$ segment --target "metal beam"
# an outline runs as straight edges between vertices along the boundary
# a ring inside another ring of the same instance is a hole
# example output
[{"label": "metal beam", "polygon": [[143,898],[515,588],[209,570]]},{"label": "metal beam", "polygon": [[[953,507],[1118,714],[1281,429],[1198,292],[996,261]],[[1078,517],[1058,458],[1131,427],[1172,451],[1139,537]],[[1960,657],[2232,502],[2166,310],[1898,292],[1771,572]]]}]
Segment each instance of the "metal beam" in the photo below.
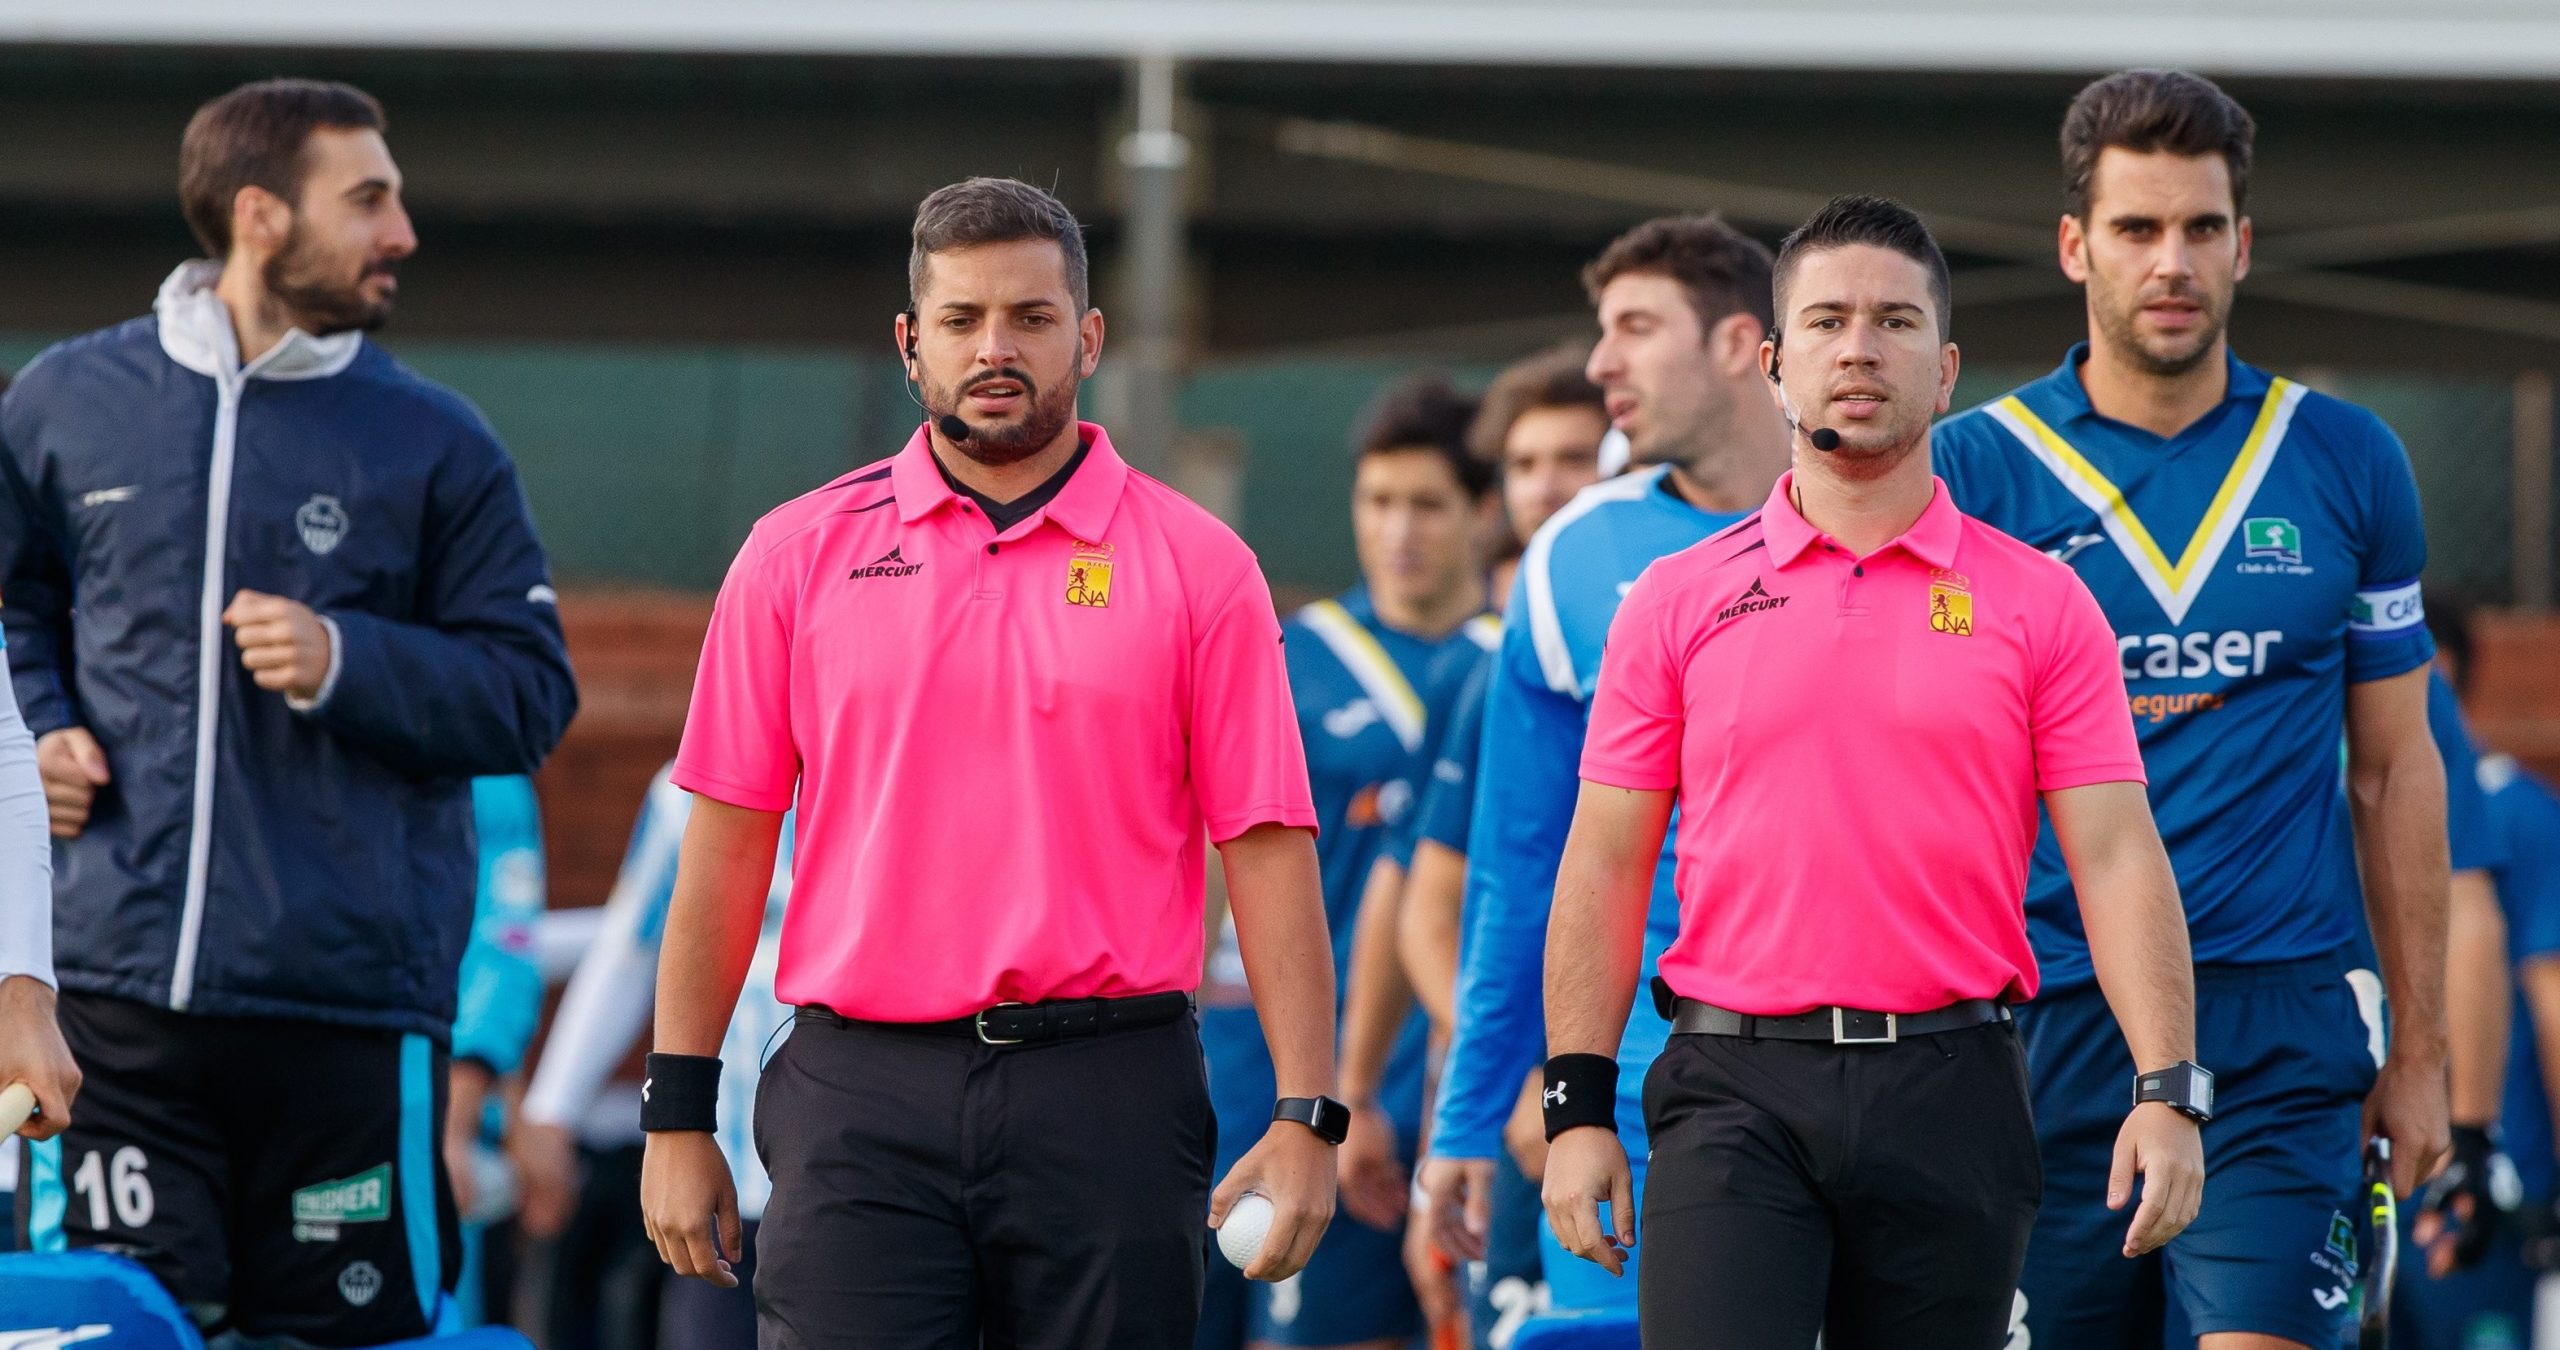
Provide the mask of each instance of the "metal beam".
[{"label": "metal beam", "polygon": [[2560,77],[2560,13],[2520,0],[2166,0],[2148,5],[2058,6],[2039,0],[1597,0],[1051,0],[990,13],[974,7],[887,0],[446,0],[430,5],[353,5],[331,0],[0,0],[0,42],[489,50],[646,51],[1117,59],[1142,50],[1188,59],[1680,68],[2092,72],[2132,65],[2175,65],[2226,73],[2468,79]]}]

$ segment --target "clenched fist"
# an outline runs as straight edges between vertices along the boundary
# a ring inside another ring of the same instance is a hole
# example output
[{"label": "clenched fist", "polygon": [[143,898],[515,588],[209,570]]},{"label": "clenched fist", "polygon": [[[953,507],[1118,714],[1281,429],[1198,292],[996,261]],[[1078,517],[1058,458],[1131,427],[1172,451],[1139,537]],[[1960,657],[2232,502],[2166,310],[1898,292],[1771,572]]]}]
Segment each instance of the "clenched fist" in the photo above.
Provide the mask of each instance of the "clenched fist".
[{"label": "clenched fist", "polygon": [[289,698],[306,702],[317,697],[328,673],[332,655],[329,629],[309,606],[290,599],[244,589],[238,592],[220,617],[233,630],[242,663],[260,688],[286,694]]}]

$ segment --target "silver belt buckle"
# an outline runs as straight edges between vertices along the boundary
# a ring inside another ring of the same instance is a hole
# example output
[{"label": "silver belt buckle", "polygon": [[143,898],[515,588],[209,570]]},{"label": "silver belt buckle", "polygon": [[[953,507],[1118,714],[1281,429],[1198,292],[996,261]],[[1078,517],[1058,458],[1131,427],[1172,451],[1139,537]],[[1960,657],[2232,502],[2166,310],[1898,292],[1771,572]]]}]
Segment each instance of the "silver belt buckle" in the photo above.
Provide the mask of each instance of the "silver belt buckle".
[{"label": "silver belt buckle", "polygon": [[977,1038],[984,1044],[991,1046],[1013,1045],[1023,1043],[1023,1038],[998,1038],[990,1036],[986,1023],[988,1013],[1006,1008],[1030,1006],[1019,1002],[1005,1002],[980,1011],[973,1019]]},{"label": "silver belt buckle", "polygon": [[1833,1045],[1893,1044],[1898,1042],[1898,1019],[1896,1014],[1890,1013],[1883,1014],[1885,1021],[1885,1033],[1881,1036],[1851,1036],[1846,1033],[1844,1011],[1839,1005],[1834,1005],[1831,1010],[1833,1033],[1832,1041]]}]

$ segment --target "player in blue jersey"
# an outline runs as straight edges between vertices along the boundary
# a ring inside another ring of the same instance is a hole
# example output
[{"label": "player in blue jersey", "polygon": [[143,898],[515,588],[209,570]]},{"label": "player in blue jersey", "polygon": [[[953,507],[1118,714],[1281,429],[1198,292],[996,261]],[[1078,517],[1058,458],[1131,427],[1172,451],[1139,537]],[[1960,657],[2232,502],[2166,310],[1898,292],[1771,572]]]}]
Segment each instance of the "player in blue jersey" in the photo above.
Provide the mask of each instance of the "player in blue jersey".
[{"label": "player in blue jersey", "polygon": [[[1611,243],[1583,273],[1601,328],[1587,371],[1604,390],[1613,425],[1627,435],[1636,468],[1584,491],[1532,538],[1506,608],[1502,646],[1488,677],[1452,1041],[1443,1070],[1424,1185],[1442,1246],[1465,1259],[1482,1259],[1505,1125],[1545,1052],[1541,983],[1546,924],[1554,879],[1576,798],[1583,733],[1606,630],[1626,589],[1651,561],[1698,542],[1760,504],[1788,463],[1787,433],[1760,384],[1757,350],[1770,322],[1770,253],[1712,216],[1649,220]],[[1611,1282],[1596,1265],[1569,1258],[1548,1238],[1545,1270],[1553,1308],[1634,1307],[1634,1281]],[[1619,1051],[1630,1096],[1668,1036],[1668,1025],[1641,1005]],[[1647,970],[1676,927],[1667,844],[1648,931]],[[1645,1158],[1641,1109],[1619,1111],[1631,1159]]]},{"label": "player in blue jersey", "polygon": [[[1389,390],[1365,418],[1356,446],[1351,508],[1362,583],[1339,597],[1305,606],[1284,624],[1287,664],[1317,809],[1324,898],[1338,972],[1347,990],[1353,978],[1356,916],[1383,844],[1417,797],[1416,782],[1429,768],[1432,730],[1490,640],[1480,547],[1492,503],[1490,468],[1467,453],[1463,437],[1475,405],[1437,380],[1422,380]],[[1197,1344],[1204,1350],[1253,1346],[1397,1346],[1422,1328],[1418,1307],[1401,1259],[1408,1176],[1420,1128],[1427,1022],[1417,1014],[1390,1028],[1393,1045],[1373,1079],[1340,1078],[1353,1121],[1340,1153],[1340,1213],[1302,1272],[1277,1284],[1250,1283],[1214,1253]],[[1203,988],[1202,1032],[1219,1145],[1214,1171],[1220,1178],[1268,1126],[1275,1101],[1273,1069],[1255,1013],[1242,999],[1242,972],[1230,923],[1214,952]],[[1390,932],[1387,960],[1362,963],[1362,971],[1394,975]]]},{"label": "player in blue jersey", "polygon": [[[2207,1350],[2336,1344],[2357,1269],[2348,1221],[2365,1137],[2389,1137],[2401,1194],[2430,1173],[2448,1146],[2445,981],[2448,879],[2443,768],[2428,730],[2420,575],[2427,556],[2413,477],[2397,438],[2373,414],[2238,361],[2224,337],[2235,287],[2248,269],[2250,226],[2244,213],[2253,130],[2249,115],[2208,81],[2178,72],[2133,71],[2095,82],[2074,100],[2062,133],[2067,208],[2058,225],[2061,268],[2086,290],[2090,337],[2054,373],[1935,429],[1936,464],[1961,509],[2073,565],[2116,629],[2155,813],[2188,911],[2197,978],[2200,1061],[2220,1077],[2202,1218],[2158,1255],[2125,1260],[2125,1216],[2102,1205],[2124,1099],[2136,1066],[2098,992],[2062,858],[2048,829],[2032,859],[2027,908],[2045,987],[2018,1019],[2028,1051],[2047,1191],[2021,1281],[2022,1330],[2038,1348],[2158,1344],[2171,1302]],[[2379,981],[2345,955],[2368,921],[2382,960]],[[2394,1026],[2388,1061],[2377,1068],[2384,991]],[[2338,740],[2348,742],[2347,793],[2338,792]]]},{"label": "player in blue jersey", "polygon": [[[2542,1071],[2536,1022],[2560,1028],[2560,852],[2560,805],[2547,784],[2504,754],[2471,758],[2471,746],[2440,683],[2435,708],[2448,771],[2450,844],[2456,879],[2455,957],[2448,996],[2455,1001],[2454,1038],[2457,1065],[2480,1046],[2465,1047],[2466,1038],[2495,1036],[2490,1077],[2504,1072],[2495,1107],[2502,1147],[2457,1123],[2456,1162],[2429,1187],[2431,1202],[2452,1190],[2450,1230],[2433,1238],[2423,1260],[2404,1258],[2394,1305],[2394,1344],[2419,1350],[2523,1350],[2532,1344],[2536,1275],[2526,1262],[2527,1238],[2515,1212],[2529,1198],[2536,1211],[2548,1210],[2556,1181],[2549,1076]],[[2457,599],[2431,592],[2425,597],[2441,673],[2467,702],[2477,668],[2467,607]],[[2460,912],[2468,867],[2485,867],[2494,889],[2494,970],[2465,969]],[[2455,1120],[2476,1114],[2481,1072],[2476,1068],[2454,1078]],[[2490,1017],[2459,1015],[2464,986],[2479,985],[2496,998]],[[2446,1224],[2413,1217],[2411,1237]]]},{"label": "player in blue jersey", "polygon": [[[654,1002],[657,964],[692,796],[668,780],[671,767],[660,771],[648,790],[596,937],[572,976],[522,1106],[514,1150],[524,1174],[527,1228],[540,1238],[559,1232],[576,1205],[575,1124],[645,1032]],[[768,894],[761,937],[722,1044],[716,1139],[736,1178],[743,1258],[732,1262],[738,1285],[724,1289],[699,1280],[667,1280],[658,1319],[659,1345],[668,1350],[753,1350],[757,1340],[753,1288],[755,1236],[771,1186],[752,1138],[752,1107],[761,1066],[789,1029],[793,1009],[777,1000],[773,986],[780,933],[791,887],[794,820],[785,819]]]},{"label": "player in blue jersey", "polygon": [[443,1150],[461,1226],[463,1259],[455,1290],[456,1312],[466,1327],[487,1321],[481,1297],[486,1229],[504,1218],[514,1202],[506,1187],[483,1185],[484,1178],[502,1173],[493,1143],[505,1130],[494,1088],[521,1065],[541,1011],[543,983],[534,954],[534,932],[545,907],[546,875],[538,800],[530,777],[509,774],[472,780],[474,823],[479,855],[474,927],[460,966]]},{"label": "player in blue jersey", "polygon": [[[1373,874],[1373,886],[1402,880],[1402,890],[1364,901],[1363,923],[1393,920],[1396,952],[1412,996],[1431,1018],[1433,1044],[1444,1050],[1450,1036],[1468,827],[1472,812],[1489,654],[1476,661],[1443,728],[1434,728],[1438,751],[1417,808],[1408,812]],[[1598,445],[1609,428],[1604,396],[1584,373],[1589,349],[1572,343],[1514,363],[1492,381],[1467,436],[1476,457],[1497,467],[1511,560],[1542,524],[1598,478]],[[1429,1320],[1440,1324],[1463,1304],[1473,1342],[1481,1348],[1507,1343],[1509,1329],[1545,1304],[1536,1227],[1537,1186],[1505,1155],[1497,1184],[1509,1187],[1511,1221],[1491,1235],[1485,1261],[1468,1263],[1463,1282],[1422,1223],[1408,1226],[1406,1265]],[[1377,1012],[1362,1008],[1363,1022],[1403,1017],[1407,1002],[1391,987]],[[1495,595],[1506,589],[1517,568],[1498,565],[1492,572]],[[1353,1054],[1362,1038],[1346,1035],[1344,1074],[1354,1076]]]}]

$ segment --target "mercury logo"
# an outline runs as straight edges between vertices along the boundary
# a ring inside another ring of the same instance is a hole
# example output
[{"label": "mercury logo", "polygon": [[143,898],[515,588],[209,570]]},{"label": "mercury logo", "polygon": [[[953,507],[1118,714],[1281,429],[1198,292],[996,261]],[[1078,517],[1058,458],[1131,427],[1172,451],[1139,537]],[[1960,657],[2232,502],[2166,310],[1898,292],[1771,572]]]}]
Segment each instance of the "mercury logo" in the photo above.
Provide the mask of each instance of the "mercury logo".
[{"label": "mercury logo", "polygon": [[1744,593],[1715,616],[1715,622],[1722,623],[1737,616],[1782,607],[1792,597],[1772,597],[1764,588],[1761,582],[1755,579]]},{"label": "mercury logo", "polygon": [[901,547],[893,547],[889,552],[872,563],[855,569],[848,578],[856,580],[875,578],[899,578],[911,576],[920,571],[922,564],[910,564],[903,558]]}]

